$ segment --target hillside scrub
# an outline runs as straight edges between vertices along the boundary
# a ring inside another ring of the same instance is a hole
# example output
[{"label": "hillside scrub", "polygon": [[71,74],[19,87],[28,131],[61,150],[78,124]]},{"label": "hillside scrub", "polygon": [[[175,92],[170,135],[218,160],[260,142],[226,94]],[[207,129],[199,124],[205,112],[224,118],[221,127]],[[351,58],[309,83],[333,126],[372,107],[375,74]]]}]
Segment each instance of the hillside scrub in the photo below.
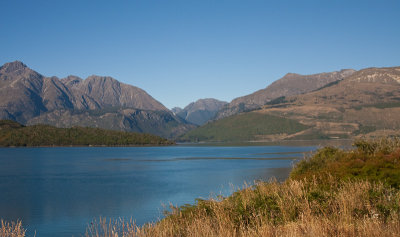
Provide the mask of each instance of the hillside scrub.
[{"label": "hillside scrub", "polygon": [[290,174],[290,178],[298,180],[309,179],[316,177],[323,183],[327,177],[333,176],[336,180],[366,180],[374,182],[381,182],[385,185],[400,188],[400,139],[396,138],[389,139],[384,138],[372,141],[362,140],[358,140],[354,142],[355,149],[350,151],[346,151],[336,148],[330,147],[326,147],[319,150],[312,156],[303,160],[296,165]]},{"label": "hillside scrub", "polygon": [[285,134],[283,133],[291,134],[299,132],[308,128],[309,127],[294,120],[256,112],[248,112],[221,119],[190,131],[179,139],[183,141],[190,141],[194,142],[201,141],[251,141],[258,140],[258,136],[272,135],[277,134]]},{"label": "hillside scrub", "polygon": [[3,120],[0,123],[0,146],[6,147],[13,146],[67,146],[71,145],[82,146],[96,145],[115,146],[144,145],[164,145],[173,144],[173,142],[163,138],[154,135],[119,131],[108,130],[97,128],[81,127],[63,128],[59,128],[48,125],[41,125],[23,126],[13,121]]}]

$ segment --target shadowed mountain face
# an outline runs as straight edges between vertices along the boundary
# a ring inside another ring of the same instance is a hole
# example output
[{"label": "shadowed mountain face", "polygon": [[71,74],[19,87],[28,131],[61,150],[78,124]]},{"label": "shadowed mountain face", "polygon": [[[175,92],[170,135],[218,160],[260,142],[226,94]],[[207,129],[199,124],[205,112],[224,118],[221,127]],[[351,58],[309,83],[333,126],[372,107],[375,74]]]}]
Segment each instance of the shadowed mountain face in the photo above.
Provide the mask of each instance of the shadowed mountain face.
[{"label": "shadowed mountain face", "polygon": [[191,103],[183,109],[178,108],[174,108],[173,111],[176,115],[194,124],[198,125],[202,125],[214,118],[217,113],[223,106],[227,104],[227,102],[216,100],[217,99],[208,98],[206,99],[201,99]]},{"label": "shadowed mountain face", "polygon": [[81,125],[129,131],[148,132],[167,137],[181,133],[193,127],[173,114],[166,108],[140,88],[121,83],[110,77],[91,76],[84,80],[75,76],[70,76],[61,80],[56,77],[45,77],[29,68],[21,62],[6,63],[0,68],[0,119],[11,119],[24,124],[30,124],[45,123],[58,126],[68,126]]},{"label": "shadowed mountain face", "polygon": [[[2,119],[11,119],[25,123],[29,119],[38,115],[43,112],[47,111],[45,104],[47,101],[42,100],[41,94],[47,93],[43,91],[44,87],[44,78],[43,76],[28,68],[22,62],[15,62],[11,63],[7,63],[0,68],[0,115]],[[53,95],[59,94],[61,98],[53,103],[62,105],[63,101],[63,93],[57,89]],[[52,79],[46,80],[46,81],[51,83]]]},{"label": "shadowed mountain face", "polygon": [[303,75],[292,73],[287,74],[264,89],[262,89],[251,94],[241,97],[235,99],[219,111],[216,118],[219,119],[239,113],[260,108],[268,102],[277,98],[284,96],[289,96],[301,94],[313,91],[329,84],[333,83],[353,74],[356,70],[348,69],[344,69],[344,70],[327,73],[322,73],[310,75]]}]

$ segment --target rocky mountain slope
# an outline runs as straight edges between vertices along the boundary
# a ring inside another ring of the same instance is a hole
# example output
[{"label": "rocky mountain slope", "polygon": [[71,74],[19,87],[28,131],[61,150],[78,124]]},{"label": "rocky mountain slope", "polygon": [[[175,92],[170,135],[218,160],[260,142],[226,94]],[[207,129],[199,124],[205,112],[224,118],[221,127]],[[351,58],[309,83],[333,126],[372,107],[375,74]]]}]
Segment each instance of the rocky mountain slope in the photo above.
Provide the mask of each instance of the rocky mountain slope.
[{"label": "rocky mountain slope", "polygon": [[287,74],[264,89],[255,92],[249,95],[237,98],[233,100],[219,111],[216,118],[219,119],[239,113],[256,109],[261,107],[270,101],[283,96],[289,96],[301,94],[309,92],[343,79],[344,78],[353,74],[356,70],[348,69],[344,69],[344,70],[326,73],[322,73],[309,75],[303,75],[292,73]]},{"label": "rocky mountain slope", "polygon": [[194,124],[198,125],[202,125],[214,118],[217,113],[223,106],[227,104],[227,102],[216,100],[217,99],[208,98],[206,99],[200,99],[195,102],[193,102],[188,105],[183,109],[178,108],[174,108],[173,111],[176,115]]},{"label": "rocky mountain slope", "polygon": [[[214,140],[213,131],[217,130],[234,120],[247,121],[251,122],[248,118],[264,116],[269,119],[276,118],[289,119],[305,126],[300,131],[291,129],[292,125],[287,125],[288,128],[277,132],[266,131],[260,129],[254,132],[249,140],[303,139],[318,139],[351,138],[363,136],[373,137],[375,136],[400,134],[400,67],[393,67],[389,68],[368,68],[353,73],[342,80],[327,85],[314,91],[298,95],[280,97],[269,102],[260,109],[219,120],[219,123],[211,123],[190,132],[183,138],[190,140]],[[229,137],[224,140],[235,140],[234,137]],[[251,127],[258,126],[259,121],[255,124],[249,126]],[[232,125],[231,130],[238,129]]]},{"label": "rocky mountain slope", "polygon": [[21,62],[17,61],[11,63],[7,63],[0,67],[0,119],[10,119],[25,124],[33,124],[44,123],[64,127],[79,125],[109,129],[150,133],[167,137],[171,137],[182,133],[194,127],[175,115],[140,88],[122,83],[110,77],[91,76],[84,80],[75,76],[59,79],[55,77],[46,77],[29,68]]}]

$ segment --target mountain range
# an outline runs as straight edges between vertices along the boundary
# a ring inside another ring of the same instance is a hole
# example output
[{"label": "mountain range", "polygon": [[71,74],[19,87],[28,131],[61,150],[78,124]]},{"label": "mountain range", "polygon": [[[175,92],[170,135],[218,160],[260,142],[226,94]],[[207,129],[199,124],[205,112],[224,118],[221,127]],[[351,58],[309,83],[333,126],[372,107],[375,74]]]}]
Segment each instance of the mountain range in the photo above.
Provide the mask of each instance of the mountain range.
[{"label": "mountain range", "polygon": [[230,103],[223,107],[216,115],[216,119],[220,119],[226,117],[243,112],[249,111],[260,108],[270,101],[283,96],[289,96],[307,93],[342,79],[354,73],[356,71],[352,69],[344,69],[344,70],[326,73],[322,73],[309,75],[302,75],[294,73],[289,73],[280,79],[274,82],[265,88],[257,91],[251,94],[233,99]]},{"label": "mountain range", "polygon": [[181,140],[203,141],[255,140],[306,139],[351,138],[363,136],[375,137],[385,135],[398,135],[400,127],[400,67],[392,67],[388,68],[369,68],[358,71],[350,70],[343,70],[339,72],[310,75],[319,81],[324,77],[322,84],[318,84],[319,88],[309,87],[301,93],[299,89],[289,93],[289,89],[285,90],[277,88],[275,89],[278,93],[272,96],[271,88],[281,82],[290,81],[299,88],[309,76],[301,76],[296,79],[295,75],[290,74],[263,90],[258,91],[253,94],[233,100],[226,108],[230,108],[238,101],[252,105],[257,104],[258,108],[251,111],[225,117],[191,131],[184,135]]},{"label": "mountain range", "polygon": [[26,125],[47,124],[59,127],[88,126],[116,130],[150,133],[168,138],[177,138],[184,141],[226,141],[298,139],[352,138],[362,136],[376,136],[397,134],[400,127],[400,67],[380,68],[368,68],[357,71],[351,69],[308,75],[289,73],[265,88],[248,95],[234,99],[229,103],[210,98],[197,100],[183,108],[175,108],[171,111],[140,88],[122,83],[111,77],[93,76],[83,79],[76,76],[70,76],[60,79],[56,77],[46,77],[31,69],[21,62],[16,61],[0,66],[0,119],[10,119]]},{"label": "mountain range", "polygon": [[176,116],[164,106],[141,89],[133,86],[122,83],[110,77],[90,76],[84,80],[75,76],[60,79],[56,77],[46,77],[31,69],[21,62],[17,61],[8,63],[0,67],[0,118],[13,120],[28,125],[44,123],[61,127],[82,126],[97,127],[109,129],[150,133],[166,137],[173,137],[184,133],[195,126]]}]

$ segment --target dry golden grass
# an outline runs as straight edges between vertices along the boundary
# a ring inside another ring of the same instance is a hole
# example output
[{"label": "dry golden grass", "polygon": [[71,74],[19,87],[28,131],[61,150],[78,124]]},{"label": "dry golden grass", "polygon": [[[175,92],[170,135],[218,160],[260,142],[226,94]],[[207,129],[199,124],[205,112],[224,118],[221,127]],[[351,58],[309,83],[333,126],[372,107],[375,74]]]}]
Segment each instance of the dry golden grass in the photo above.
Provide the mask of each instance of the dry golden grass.
[{"label": "dry golden grass", "polygon": [[26,232],[22,225],[21,221],[13,222],[10,223],[3,220],[1,220],[0,223],[0,237],[24,237]]},{"label": "dry golden grass", "polygon": [[314,180],[308,181],[300,181],[290,180],[284,183],[271,182],[267,183],[260,183],[237,192],[230,197],[222,200],[214,200],[200,201],[194,206],[188,206],[181,208],[174,208],[169,215],[158,223],[153,223],[140,227],[133,222],[125,222],[121,220],[112,222],[102,219],[95,228],[85,234],[89,237],[95,237],[162,236],[315,236],[399,236],[400,230],[400,192],[396,189],[387,188],[382,184],[376,184],[365,181],[335,183],[332,178],[332,183],[321,185]]}]

